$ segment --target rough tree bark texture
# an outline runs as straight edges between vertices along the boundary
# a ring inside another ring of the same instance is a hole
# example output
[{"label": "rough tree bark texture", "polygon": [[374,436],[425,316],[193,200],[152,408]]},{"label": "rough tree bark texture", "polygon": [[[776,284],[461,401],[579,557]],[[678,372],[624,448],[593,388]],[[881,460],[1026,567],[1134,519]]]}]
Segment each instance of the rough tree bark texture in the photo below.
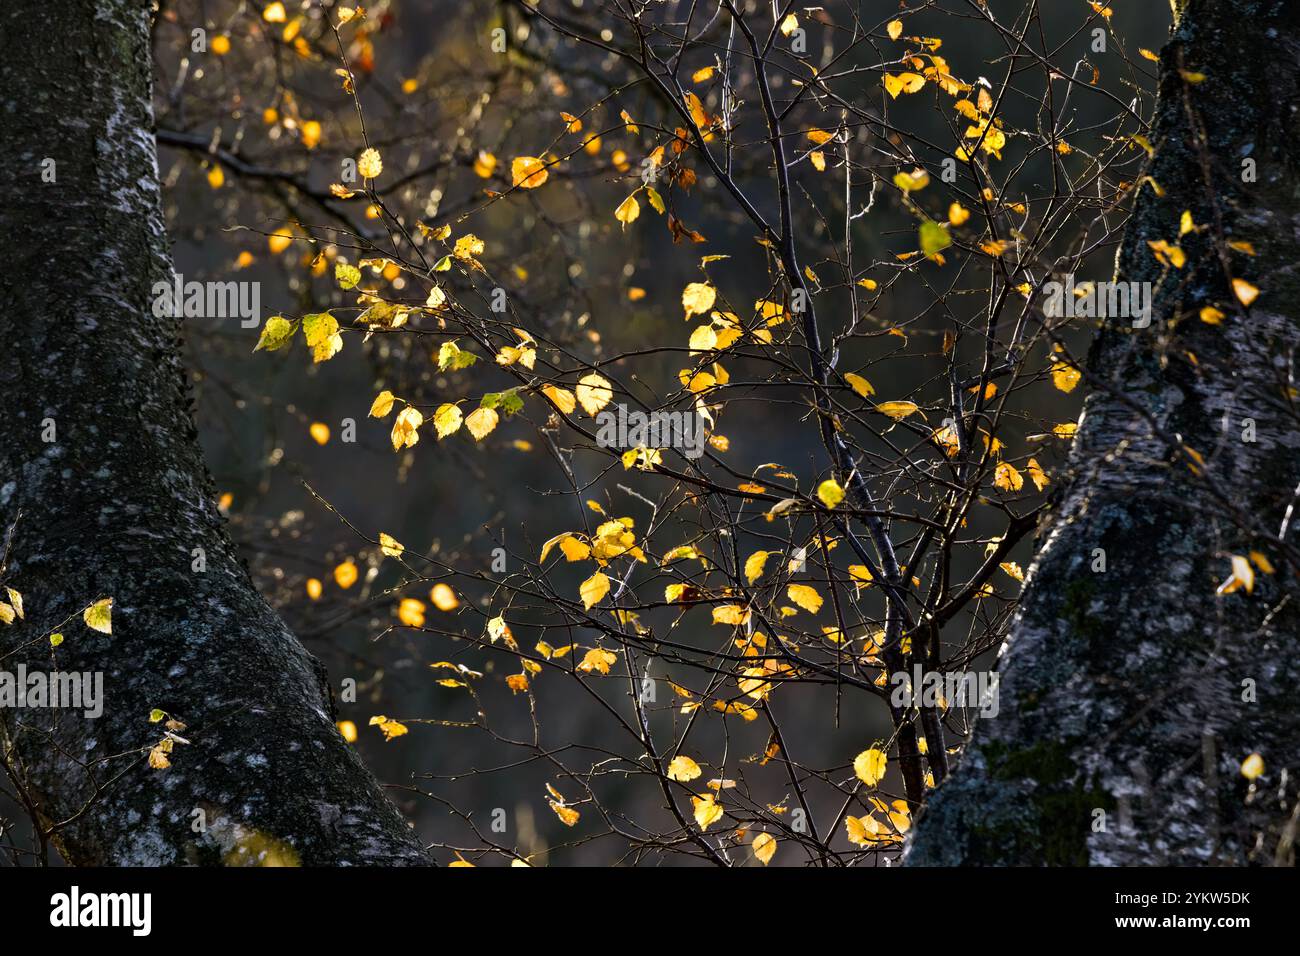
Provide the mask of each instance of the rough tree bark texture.
[{"label": "rough tree bark texture", "polygon": [[[1182,243],[1188,262],[1157,287],[1152,328],[1134,331],[1127,320],[1111,320],[1090,351],[1089,368],[1099,381],[1087,400],[1070,461],[1070,478],[1027,581],[1023,603],[1000,655],[1001,715],[978,724],[961,766],[931,799],[908,853],[910,864],[1229,864],[1290,862],[1300,758],[1300,646],[1293,566],[1259,579],[1253,594],[1214,595],[1229,572],[1228,554],[1256,548],[1278,560],[1266,537],[1278,534],[1300,477],[1300,436],[1289,391],[1300,333],[1300,5],[1289,0],[1189,0],[1162,55],[1152,174],[1165,195],[1144,188],[1118,260],[1119,279],[1160,282],[1162,270],[1147,241]],[[1235,303],[1219,253],[1226,239],[1253,242],[1257,257],[1228,253],[1232,271],[1263,289],[1252,309],[1235,309],[1216,327],[1195,317],[1206,302]],[[1192,474],[1170,438],[1175,435],[1205,457],[1205,476],[1224,501]],[[1262,754],[1267,770],[1253,796],[1238,768],[1252,751]],[[1177,238],[1181,212],[1187,208],[1206,231]],[[1243,159],[1254,159],[1259,179],[1243,183]],[[1093,572],[1094,549],[1105,550],[1106,572]],[[1257,441],[1243,441],[1246,419],[1254,419]],[[1179,68],[1208,77],[1200,84],[1180,76]],[[1106,811],[1104,832],[1093,832],[1098,809]],[[1154,437],[1142,414],[1155,419],[1164,437]],[[1241,532],[1240,521],[1255,522],[1261,534]]]},{"label": "rough tree bark texture", "polygon": [[[213,490],[197,445],[175,321],[152,316],[152,284],[170,277],[150,102],[150,5],[144,0],[17,0],[0,10],[0,152],[9,181],[0,208],[0,337],[6,354],[0,366],[0,512],[6,527],[21,512],[5,582],[25,594],[28,620],[0,629],[0,669],[104,671],[105,705],[101,719],[85,719],[80,712],[0,708],[0,743],[66,859],[78,865],[297,862],[308,865],[425,863],[427,859],[411,830],[334,728],[327,691],[313,659],[253,588],[213,504]],[[184,719],[189,746],[177,745],[167,770],[150,769],[136,751],[160,738],[161,726],[147,721],[153,707]],[[108,595],[115,600],[111,637],[86,629],[78,612],[90,601]],[[14,650],[72,614],[63,646]],[[55,160],[56,182],[41,181],[42,160]],[[195,809],[206,812],[206,832],[194,832]],[[57,441],[43,442],[44,421],[54,422]],[[206,571],[193,571],[195,548],[205,555]]]}]

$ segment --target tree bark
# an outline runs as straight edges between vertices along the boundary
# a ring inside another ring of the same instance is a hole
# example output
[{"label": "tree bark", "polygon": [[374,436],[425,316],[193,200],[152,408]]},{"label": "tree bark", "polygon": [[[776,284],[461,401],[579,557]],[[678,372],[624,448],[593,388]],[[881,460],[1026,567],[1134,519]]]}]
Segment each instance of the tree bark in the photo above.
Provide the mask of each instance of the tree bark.
[{"label": "tree bark", "polygon": [[[1001,713],[978,724],[959,769],[931,798],[907,852],[911,865],[1240,865],[1294,862],[1296,783],[1300,768],[1300,710],[1292,699],[1300,680],[1295,567],[1280,560],[1295,543],[1294,532],[1277,541],[1300,480],[1300,439],[1291,387],[1300,332],[1300,10],[1287,0],[1188,0],[1162,55],[1151,173],[1164,195],[1144,185],[1117,262],[1120,279],[1156,283],[1152,326],[1139,331],[1127,319],[1109,319],[1089,354],[1090,392],[1069,461],[1069,478],[1028,577],[1021,604],[1000,654]],[[1216,586],[1229,576],[1229,555],[1262,550],[1276,565],[1276,575],[1259,574],[1254,591],[1216,595]],[[1186,250],[1186,267],[1165,271],[1147,243],[1163,239]],[[1235,275],[1263,289],[1252,308],[1238,308],[1229,282]],[[1266,769],[1253,791],[1240,766],[1251,753],[1261,754]],[[1228,313],[1219,326],[1198,319],[1199,308],[1213,302]],[[1178,237],[1183,210],[1203,229]],[[1255,257],[1227,248],[1228,240],[1253,243]],[[1105,572],[1094,571],[1097,549],[1105,552]]]},{"label": "tree bark", "polygon": [[[0,12],[0,150],[9,179],[0,211],[0,335],[6,354],[0,366],[0,513],[6,529],[20,513],[3,582],[24,594],[27,618],[0,629],[0,669],[104,672],[103,717],[88,719],[78,710],[0,709],[0,744],[21,788],[66,859],[73,864],[128,865],[300,863],[306,865],[429,863],[412,830],[336,730],[322,670],[255,590],[223,526],[195,433],[176,320],[152,315],[152,284],[171,279],[150,102],[150,5],[142,0],[16,0]],[[151,769],[143,754],[164,732],[149,716],[158,707],[186,723],[166,769]],[[103,596],[114,598],[112,636],[91,631],[79,620],[82,607]],[[66,635],[61,647],[30,641],[57,627]],[[46,158],[55,160],[55,182],[43,181]]]}]

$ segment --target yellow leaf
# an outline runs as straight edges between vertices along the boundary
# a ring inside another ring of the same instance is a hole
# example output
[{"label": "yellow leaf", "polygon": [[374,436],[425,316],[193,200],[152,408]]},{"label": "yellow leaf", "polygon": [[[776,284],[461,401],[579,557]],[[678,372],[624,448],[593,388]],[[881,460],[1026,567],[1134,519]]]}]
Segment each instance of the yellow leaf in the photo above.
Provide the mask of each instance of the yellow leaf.
[{"label": "yellow leaf", "polygon": [[462,414],[457,405],[449,403],[445,403],[436,410],[433,419],[437,435],[439,440],[456,432],[461,426],[463,419]]},{"label": "yellow leaf", "polygon": [[604,675],[608,675],[612,666],[617,660],[617,655],[603,648],[597,647],[590,650],[585,654],[583,660],[576,668],[580,671],[589,673],[594,670]]},{"label": "yellow leaf", "polygon": [[695,93],[687,91],[685,95],[685,98],[691,118],[694,124],[702,130],[708,127],[711,122],[707,114],[699,97]]},{"label": "yellow leaf", "polygon": [[570,827],[574,826],[579,820],[580,816],[579,811],[561,804],[554,800],[547,800],[550,806],[562,823]]},{"label": "yellow leaf", "polygon": [[425,620],[424,612],[426,607],[422,601],[412,598],[405,598],[400,601],[397,612],[398,619],[405,625],[411,627],[423,627]]},{"label": "yellow leaf", "polygon": [[923,88],[926,81],[924,76],[909,71],[896,75],[884,75],[884,85],[891,98],[897,98],[900,93],[910,94],[915,93]]},{"label": "yellow leaf", "polygon": [[389,390],[384,390],[375,398],[369,412],[370,417],[384,418],[390,412],[394,403],[395,397]]},{"label": "yellow leaf", "polygon": [[1037,490],[1041,491],[1050,483],[1050,479],[1046,473],[1035,459],[1031,458],[1026,465],[1026,469]]},{"label": "yellow leaf", "polygon": [[401,411],[396,418],[391,433],[390,438],[394,451],[399,450],[404,447],[411,447],[419,441],[418,429],[423,423],[423,416],[417,409],[408,406]]},{"label": "yellow leaf", "polygon": [[515,157],[512,163],[512,181],[514,186],[529,189],[536,188],[544,184],[549,176],[549,172],[540,158],[527,156]]},{"label": "yellow leaf", "polygon": [[384,555],[391,557],[400,557],[404,549],[400,542],[387,533],[381,532],[379,536],[379,542],[381,550]]},{"label": "yellow leaf", "polygon": [[361,153],[357,162],[357,170],[363,178],[371,179],[376,178],[382,173],[383,165],[379,152],[373,148],[368,148]]},{"label": "yellow leaf", "polygon": [[326,424],[319,422],[313,422],[309,428],[309,433],[313,439],[320,445],[324,445],[328,442],[330,435],[330,429]]},{"label": "yellow leaf", "polygon": [[391,720],[385,716],[380,715],[370,717],[369,726],[378,726],[384,736],[386,742],[406,734],[410,731],[405,725],[395,720]]},{"label": "yellow leaf", "polygon": [[750,611],[741,605],[733,604],[715,606],[712,611],[712,623],[736,626],[744,624],[750,617]]},{"label": "yellow leaf", "polygon": [[750,555],[747,559],[744,566],[744,571],[747,582],[751,584],[762,576],[765,564],[769,556],[769,552],[765,551],[757,551]]},{"label": "yellow leaf", "polygon": [[454,610],[461,604],[454,590],[444,582],[439,582],[432,587],[430,593],[430,600],[439,611],[446,613]]},{"label": "yellow leaf", "polygon": [[1265,767],[1262,756],[1258,753],[1251,753],[1243,762],[1240,769],[1241,774],[1249,780],[1254,780],[1260,777],[1264,773]]},{"label": "yellow leaf", "polygon": [[268,248],[272,254],[278,254],[284,251],[292,245],[293,237],[291,230],[286,227],[282,227],[271,234],[268,238]]},{"label": "yellow leaf", "polygon": [[994,484],[997,488],[1007,491],[1019,491],[1023,486],[1023,478],[1017,469],[1008,462],[1000,462],[995,469]]},{"label": "yellow leaf", "polygon": [[710,793],[702,796],[692,796],[692,802],[694,809],[693,815],[697,824],[702,830],[706,830],[711,825],[719,820],[723,814],[723,808],[716,803],[714,795]]},{"label": "yellow leaf", "polygon": [[473,163],[473,169],[475,174],[484,179],[490,178],[495,170],[498,162],[496,157],[489,151],[479,150]]},{"label": "yellow leaf", "polygon": [[328,313],[317,313],[302,317],[302,327],[306,343],[313,353],[313,361],[317,363],[331,359],[342,347],[342,341],[337,320]]},{"label": "yellow leaf", "polygon": [[853,765],[855,774],[867,787],[874,787],[885,775],[887,764],[887,755],[878,748],[871,748],[860,753],[854,760]]},{"label": "yellow leaf", "polygon": [[756,858],[765,866],[772,860],[777,848],[777,840],[768,833],[757,833],[752,841],[751,846]]},{"label": "yellow leaf", "polygon": [[1062,392],[1069,393],[1075,388],[1081,379],[1081,373],[1079,369],[1070,364],[1062,362],[1055,362],[1051,369],[1051,375],[1054,386]]},{"label": "yellow leaf", "polygon": [[494,409],[480,407],[469,415],[465,420],[465,425],[476,441],[480,441],[494,430],[498,423],[499,419],[498,413]]},{"label": "yellow leaf", "polygon": [[617,221],[621,223],[625,229],[627,225],[636,220],[640,214],[640,206],[636,198],[635,192],[626,198],[616,209],[614,214]]},{"label": "yellow leaf", "polygon": [[846,816],[845,820],[847,835],[850,842],[860,846],[871,846],[879,842],[876,835],[880,825],[870,816],[862,817]]},{"label": "yellow leaf", "polygon": [[717,344],[718,338],[717,332],[710,326],[702,325],[693,331],[688,344],[692,353],[705,352],[714,350]]},{"label": "yellow leaf", "polygon": [[322,131],[322,127],[319,121],[311,120],[302,124],[300,128],[301,141],[307,149],[314,149],[320,142]]},{"label": "yellow leaf", "polygon": [[965,223],[970,217],[970,212],[957,202],[954,202],[949,205],[948,216],[950,224],[954,226],[959,226]]},{"label": "yellow leaf", "polygon": [[817,489],[817,496],[828,509],[832,509],[842,502],[845,496],[844,490],[834,479],[827,479],[820,483]]},{"label": "yellow leaf", "polygon": [[541,391],[563,414],[569,414],[573,412],[576,406],[576,400],[574,394],[566,389],[552,385],[543,385]]},{"label": "yellow leaf", "polygon": [[1245,306],[1250,306],[1258,296],[1260,292],[1258,288],[1245,280],[1240,278],[1233,278],[1232,283],[1233,291],[1239,301]]},{"label": "yellow leaf", "polygon": [[[1267,575],[1274,575],[1275,569],[1268,557],[1260,551],[1249,551],[1249,559],[1261,572]],[[21,617],[21,603],[15,605],[18,609]],[[11,590],[11,598],[16,593]]]},{"label": "yellow leaf", "polygon": [[893,178],[894,184],[905,193],[909,193],[913,191],[919,191],[929,184],[930,178],[928,173],[924,169],[916,168],[911,173],[900,171]]},{"label": "yellow leaf", "polygon": [[83,610],[83,622],[90,628],[98,632],[111,635],[112,631],[111,613],[113,602],[113,598],[106,598],[98,601]]},{"label": "yellow leaf", "polygon": [[1232,575],[1219,586],[1216,593],[1223,595],[1232,593],[1239,589],[1244,588],[1247,593],[1252,593],[1255,580],[1254,570],[1246,557],[1239,555],[1231,555]]},{"label": "yellow leaf", "polygon": [[902,21],[898,19],[893,19],[887,25],[887,33],[891,39],[896,40],[902,34],[903,25]]},{"label": "yellow leaf", "polygon": [[357,565],[351,561],[346,561],[335,567],[333,574],[334,578],[339,587],[346,589],[350,588],[356,581],[359,575]]},{"label": "yellow leaf", "polygon": [[580,379],[575,390],[576,400],[589,415],[594,416],[611,401],[613,396],[612,389],[609,382],[599,374],[592,372]]},{"label": "yellow leaf", "polygon": [[580,594],[585,609],[589,609],[599,602],[607,595],[610,588],[610,580],[605,574],[598,572],[580,584]]},{"label": "yellow leaf", "polygon": [[682,302],[685,309],[685,319],[689,320],[693,315],[707,313],[713,306],[716,299],[716,290],[710,284],[694,282],[687,285],[682,293]]},{"label": "yellow leaf", "polygon": [[691,758],[683,755],[678,755],[672,759],[667,770],[667,776],[672,780],[680,782],[687,782],[701,776],[702,771],[698,764]]},{"label": "yellow leaf", "polygon": [[869,397],[875,394],[875,390],[871,383],[862,376],[855,373],[845,373],[844,378],[854,392],[862,397]]},{"label": "yellow leaf", "polygon": [[[12,587],[5,587],[12,609],[19,619],[25,619],[25,615],[22,595]],[[1258,555],[1262,560],[1267,561],[1257,552],[1252,552],[1252,557]],[[1271,566],[1266,573],[1272,573]]]},{"label": "yellow leaf", "polygon": [[787,589],[787,594],[792,601],[800,607],[812,613],[816,613],[823,604],[823,599],[814,587],[808,585],[798,584],[790,584]]},{"label": "yellow leaf", "polygon": [[901,420],[919,411],[919,407],[916,403],[904,400],[880,403],[876,406],[876,410],[896,420]]}]

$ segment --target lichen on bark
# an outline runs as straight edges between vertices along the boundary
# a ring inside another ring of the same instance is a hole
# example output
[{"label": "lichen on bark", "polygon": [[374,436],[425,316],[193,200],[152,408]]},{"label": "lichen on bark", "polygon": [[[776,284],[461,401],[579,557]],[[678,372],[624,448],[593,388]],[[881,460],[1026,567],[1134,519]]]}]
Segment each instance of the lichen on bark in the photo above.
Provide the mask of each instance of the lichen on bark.
[{"label": "lichen on bark", "polygon": [[[0,709],[0,746],[65,858],[74,864],[127,865],[293,862],[309,865],[423,864],[430,861],[409,826],[334,727],[314,660],[257,592],[227,535],[196,440],[176,321],[151,312],[153,283],[171,279],[150,104],[150,5],[142,0],[19,0],[0,9],[0,150],[9,179],[0,213],[4,268],[0,273],[0,335],[7,349],[0,371],[0,517],[7,528],[19,514],[6,581],[24,593],[27,619],[0,631],[0,667],[104,672],[104,716],[88,720],[79,712]],[[57,651],[28,641],[101,596],[114,598],[113,633],[99,634],[73,622]],[[141,752],[161,733],[147,718],[155,707],[184,719],[189,746],[176,746],[169,769],[150,769]],[[193,570],[200,548],[206,569]],[[41,177],[53,159],[54,180]]]},{"label": "lichen on bark", "polygon": [[[1101,330],[1088,356],[1092,382],[1070,459],[1066,486],[1047,526],[999,659],[1001,708],[998,718],[979,722],[957,771],[930,799],[907,851],[910,865],[1253,864],[1295,861],[1278,846],[1295,804],[1300,761],[1300,713],[1291,699],[1300,677],[1300,631],[1292,567],[1258,577],[1254,593],[1215,594],[1229,570],[1228,555],[1269,549],[1300,480],[1300,440],[1285,374],[1300,343],[1300,179],[1300,19],[1283,0],[1188,0],[1163,54],[1150,174],[1161,190],[1143,187],[1118,259],[1119,278],[1154,283],[1154,322],[1143,331],[1113,321]],[[1250,243],[1256,255],[1229,252],[1231,272],[1263,289],[1252,308],[1237,308],[1220,253],[1225,240]],[[1186,268],[1166,271],[1147,244],[1160,239],[1182,244]],[[1254,791],[1239,771],[1244,758],[1257,751],[1268,769]],[[1228,314],[1220,326],[1198,320],[1199,308],[1219,302]],[[1178,236],[1184,209],[1204,228]],[[1097,548],[1105,555],[1105,572],[1094,571]],[[1181,441],[1205,460],[1198,470]],[[1251,418],[1255,441],[1242,439]]]}]

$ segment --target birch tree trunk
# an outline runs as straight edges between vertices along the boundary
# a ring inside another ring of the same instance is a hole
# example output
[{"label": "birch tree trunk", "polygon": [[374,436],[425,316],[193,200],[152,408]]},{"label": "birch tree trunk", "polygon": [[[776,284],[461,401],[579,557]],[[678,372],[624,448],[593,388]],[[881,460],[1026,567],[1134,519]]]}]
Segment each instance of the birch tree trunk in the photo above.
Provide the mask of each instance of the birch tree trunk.
[{"label": "birch tree trunk", "polygon": [[[18,786],[71,864],[150,865],[223,863],[396,864],[429,862],[412,831],[334,727],[322,670],[254,589],[214,506],[212,486],[197,444],[175,321],[152,316],[152,285],[170,279],[150,98],[150,5],[142,0],[16,0],[0,10],[0,150],[8,180],[0,210],[0,342],[0,514],[7,528],[20,513],[2,582],[24,594],[27,618],[0,629],[0,670],[103,671],[105,703],[98,720],[71,710],[0,709],[0,743]],[[143,755],[164,731],[148,717],[158,707],[187,724],[166,769],[151,769]],[[103,596],[114,598],[112,636],[89,630],[80,620],[80,608]],[[69,618],[61,647],[29,642]]]},{"label": "birch tree trunk", "polygon": [[[1164,194],[1144,185],[1119,257],[1119,279],[1156,283],[1152,327],[1134,330],[1128,319],[1110,319],[1089,355],[1089,394],[1070,459],[1070,476],[1029,575],[1020,609],[1000,654],[1001,714],[978,724],[961,765],[931,799],[907,852],[911,865],[1171,865],[1292,863],[1300,766],[1300,642],[1291,508],[1300,478],[1300,440],[1293,389],[1300,311],[1300,4],[1283,0],[1187,0],[1163,55],[1151,174]],[[1230,572],[1230,557],[1254,550],[1271,559],[1276,574],[1257,573],[1254,590],[1215,595]],[[1162,240],[1182,246],[1186,267],[1164,269],[1147,243]],[[1237,277],[1263,290],[1250,308],[1241,308],[1231,288]],[[1256,752],[1265,766],[1253,789],[1240,768]],[[1227,314],[1218,326],[1197,318],[1203,305],[1217,305]],[[1199,230],[1178,237],[1183,210],[1189,210]],[[1251,242],[1256,256],[1232,249],[1227,242]]]}]

